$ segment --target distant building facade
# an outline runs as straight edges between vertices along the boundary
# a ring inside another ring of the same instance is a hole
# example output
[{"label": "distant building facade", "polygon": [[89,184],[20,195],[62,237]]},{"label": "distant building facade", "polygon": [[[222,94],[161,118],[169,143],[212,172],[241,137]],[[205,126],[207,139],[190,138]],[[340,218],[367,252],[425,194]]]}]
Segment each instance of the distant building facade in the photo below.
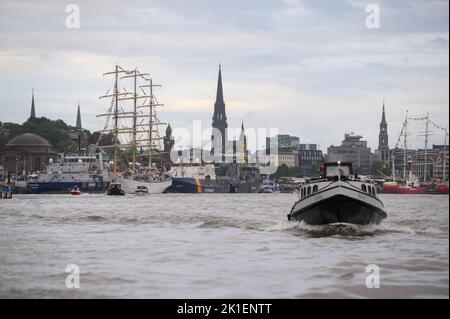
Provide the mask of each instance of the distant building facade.
[{"label": "distant building facade", "polygon": [[298,151],[297,150],[298,165],[299,171],[302,176],[308,176],[312,177],[318,175],[319,173],[317,170],[324,161],[324,157],[322,151],[318,149],[317,144],[299,144]]},{"label": "distant building facade", "polygon": [[295,149],[291,148],[278,148],[278,166],[285,165],[289,167],[297,167],[298,165],[298,159],[297,152]]},{"label": "distant building facade", "polygon": [[406,155],[404,149],[399,148],[391,150],[394,157],[395,172],[396,178],[404,179],[408,177],[407,165],[405,167],[405,160],[407,164],[409,160],[412,164],[412,173],[421,180],[431,181],[434,180],[439,181],[448,180],[449,174],[448,170],[449,168],[448,155],[449,147],[442,145],[433,145],[432,149],[421,149],[410,149],[406,150]]},{"label": "distant building facade", "polygon": [[327,154],[327,161],[334,161],[351,162],[359,174],[371,174],[372,164],[372,158],[371,149],[367,145],[367,141],[362,140],[363,137],[359,135],[349,134],[345,134],[344,140],[342,141],[340,146],[333,146],[328,147]]},{"label": "distant building facade", "polygon": [[300,138],[296,136],[292,136],[287,134],[282,134],[284,135],[277,135],[274,137],[266,137],[266,151],[269,152],[271,145],[277,144],[279,149],[286,148],[298,149],[298,147],[300,143]]},{"label": "distant building facade", "polygon": [[25,173],[26,174],[38,171],[43,171],[50,159],[56,159],[57,154],[52,145],[44,138],[35,134],[29,133],[24,133],[13,138],[0,148],[0,165],[3,165],[5,171],[7,171],[19,174]]},{"label": "distant building facade", "polygon": [[445,181],[449,181],[449,145],[433,145],[433,154],[432,158],[433,164],[433,176],[432,174],[434,180]]}]

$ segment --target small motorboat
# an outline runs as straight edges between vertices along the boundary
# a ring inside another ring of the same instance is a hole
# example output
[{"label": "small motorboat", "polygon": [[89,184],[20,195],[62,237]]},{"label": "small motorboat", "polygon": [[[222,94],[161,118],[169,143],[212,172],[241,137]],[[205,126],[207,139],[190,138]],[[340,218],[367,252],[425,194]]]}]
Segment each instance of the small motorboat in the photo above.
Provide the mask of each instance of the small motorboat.
[{"label": "small motorboat", "polygon": [[260,187],[259,186],[258,193],[278,193],[280,192],[279,188],[279,184],[276,182],[275,181],[266,179],[266,181],[265,179]]},{"label": "small motorboat", "polygon": [[82,193],[78,187],[74,187],[70,192],[71,195],[81,195]]},{"label": "small motorboat", "polygon": [[121,185],[120,183],[111,183],[110,186],[107,191],[107,195],[116,196],[124,196],[125,194],[126,193],[122,190]]},{"label": "small motorboat", "polygon": [[146,195],[148,195],[149,194],[147,186],[137,186],[136,191],[135,189],[135,194],[139,196]]},{"label": "small motorboat", "polygon": [[387,215],[384,210],[384,205],[378,197],[377,185],[368,181],[359,180],[357,176],[353,175],[352,163],[346,163],[334,162],[332,163],[327,163],[321,166],[321,175],[320,179],[310,181],[300,187],[299,199],[294,205],[288,215],[288,220],[302,221],[310,225],[347,224],[363,225],[380,223]]}]

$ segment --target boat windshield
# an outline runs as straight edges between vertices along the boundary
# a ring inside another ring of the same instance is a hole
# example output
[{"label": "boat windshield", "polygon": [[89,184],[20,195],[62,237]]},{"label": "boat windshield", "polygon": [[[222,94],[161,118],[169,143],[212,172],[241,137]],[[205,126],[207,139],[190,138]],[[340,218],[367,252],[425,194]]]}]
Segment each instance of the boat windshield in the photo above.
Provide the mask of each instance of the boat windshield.
[{"label": "boat windshield", "polygon": [[343,176],[349,176],[350,174],[350,167],[348,166],[339,166],[341,167],[335,166],[328,166],[326,172],[326,176],[328,177],[332,177],[339,176],[339,168],[340,170],[340,175]]}]

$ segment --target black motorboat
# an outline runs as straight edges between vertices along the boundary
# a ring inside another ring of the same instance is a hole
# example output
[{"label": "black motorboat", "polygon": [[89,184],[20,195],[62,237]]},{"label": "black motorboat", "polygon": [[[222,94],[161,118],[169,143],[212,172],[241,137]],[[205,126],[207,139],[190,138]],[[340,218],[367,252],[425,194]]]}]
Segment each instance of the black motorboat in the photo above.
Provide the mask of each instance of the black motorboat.
[{"label": "black motorboat", "polygon": [[124,196],[125,194],[124,190],[122,190],[121,185],[120,183],[111,183],[111,184],[107,191],[107,195],[118,196]]},{"label": "black motorboat", "polygon": [[378,197],[377,185],[369,181],[360,180],[357,176],[353,175],[352,163],[345,163],[335,162],[333,163],[327,163],[321,166],[321,175],[320,179],[311,181],[301,186],[300,190],[299,199],[295,204],[288,215],[288,220],[302,221],[311,225],[340,224],[355,224],[359,225],[376,224],[380,223],[387,215],[384,210],[384,206],[382,202]]}]

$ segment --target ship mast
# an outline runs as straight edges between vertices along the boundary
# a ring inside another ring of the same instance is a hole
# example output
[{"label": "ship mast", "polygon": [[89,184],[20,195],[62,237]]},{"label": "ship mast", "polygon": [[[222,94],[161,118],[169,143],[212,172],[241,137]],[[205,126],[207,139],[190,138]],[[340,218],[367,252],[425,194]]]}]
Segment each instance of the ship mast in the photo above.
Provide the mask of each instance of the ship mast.
[{"label": "ship mast", "polygon": [[138,72],[136,67],[134,70],[130,72],[131,74],[121,77],[122,79],[125,78],[133,78],[133,111],[131,112],[132,116],[133,123],[132,128],[132,133],[131,131],[132,137],[131,145],[132,153],[132,172],[134,173],[136,169],[136,158],[137,144],[136,140],[137,130],[137,96],[137,80]]},{"label": "ship mast", "polygon": [[406,112],[406,116],[404,124],[404,145],[403,164],[403,178],[405,182],[406,180],[406,172],[407,164],[406,166],[407,158],[407,134],[408,116],[408,109]]},{"label": "ship mast", "polygon": [[446,178],[446,170],[447,152],[447,139],[448,131],[446,128],[444,131],[444,151],[443,158],[444,156],[442,163],[443,161],[443,181],[445,184]]},{"label": "ship mast", "polygon": [[[161,106],[164,104],[158,104],[153,94],[153,87],[161,85],[155,85],[149,77],[149,73],[140,73],[138,69],[130,70],[126,70],[117,65],[114,70],[103,75],[115,74],[114,89],[112,94],[107,93],[99,98],[112,97],[110,108],[107,113],[96,116],[98,117],[103,116],[107,117],[104,128],[101,133],[96,146],[98,147],[105,133],[112,133],[114,137],[114,141],[113,145],[109,145],[101,146],[101,148],[113,148],[113,162],[114,172],[118,171],[119,153],[119,148],[131,148],[132,156],[132,165],[131,169],[133,174],[137,174],[137,150],[138,146],[144,146],[149,148],[149,166],[151,166],[153,141],[160,139],[159,134],[155,137],[153,133],[159,133],[155,128],[156,125],[164,125],[167,123],[161,123],[156,117],[156,106]],[[133,92],[126,92],[125,87],[123,93],[119,93],[119,73],[126,73],[120,79],[133,78]],[[133,100],[133,107],[131,111],[125,111],[119,108],[119,101],[126,101]],[[131,141],[125,144],[121,144],[119,138],[119,134],[131,134]],[[132,124],[120,129],[118,119],[132,119]],[[138,86],[138,77],[151,84],[145,85]],[[138,134],[142,134],[148,132],[148,138],[138,138]],[[139,108],[149,107],[149,112],[145,112],[139,111]],[[111,115],[113,118],[113,127],[109,129],[109,122]],[[149,87],[151,91],[149,95],[144,91],[143,87]],[[143,105],[139,105],[138,100],[144,99]],[[143,94],[138,94],[138,88],[142,90]],[[149,124],[143,121],[148,118]],[[138,122],[139,117],[144,119]],[[150,102],[146,104],[148,98]]]},{"label": "ship mast", "polygon": [[429,112],[427,112],[427,115],[425,119],[426,121],[425,137],[425,141],[424,160],[424,171],[423,182],[426,183],[427,181],[427,170],[428,166],[427,157],[428,140],[429,132]]},{"label": "ship mast", "polygon": [[[113,147],[113,172],[116,173],[118,169],[117,162],[118,164],[118,152],[120,147],[118,121],[120,112],[119,111],[119,105],[118,103],[120,95],[125,95],[129,93],[119,93],[118,87],[119,73],[129,73],[117,64],[116,65],[114,71],[104,73],[103,75],[114,75],[114,83],[113,94],[111,95],[105,94],[99,98],[105,98],[112,97],[112,100],[110,110],[108,113],[99,115],[97,117],[103,116],[107,116],[108,118],[106,121],[105,128],[100,132],[103,134],[106,132],[112,132],[114,141],[113,145],[105,147]],[[108,130],[110,112],[113,106],[114,104],[113,117],[113,128]],[[97,145],[99,145],[101,139],[104,135],[100,135]]]},{"label": "ship mast", "polygon": [[[155,97],[153,93],[153,87],[161,87],[161,84],[153,84],[152,78],[145,79],[150,83],[147,85],[142,85],[141,88],[149,88],[149,104],[143,105],[139,107],[149,107],[148,139],[149,143],[148,144],[148,168],[152,168],[153,154],[153,147],[154,145],[152,141],[164,139],[158,136],[158,132],[159,133],[158,129],[155,129],[155,126],[160,125],[165,125],[166,123],[159,122],[156,115],[156,106],[161,106],[165,105],[157,102]],[[155,137],[153,133],[155,133]],[[163,152],[159,152],[160,154]]]}]

